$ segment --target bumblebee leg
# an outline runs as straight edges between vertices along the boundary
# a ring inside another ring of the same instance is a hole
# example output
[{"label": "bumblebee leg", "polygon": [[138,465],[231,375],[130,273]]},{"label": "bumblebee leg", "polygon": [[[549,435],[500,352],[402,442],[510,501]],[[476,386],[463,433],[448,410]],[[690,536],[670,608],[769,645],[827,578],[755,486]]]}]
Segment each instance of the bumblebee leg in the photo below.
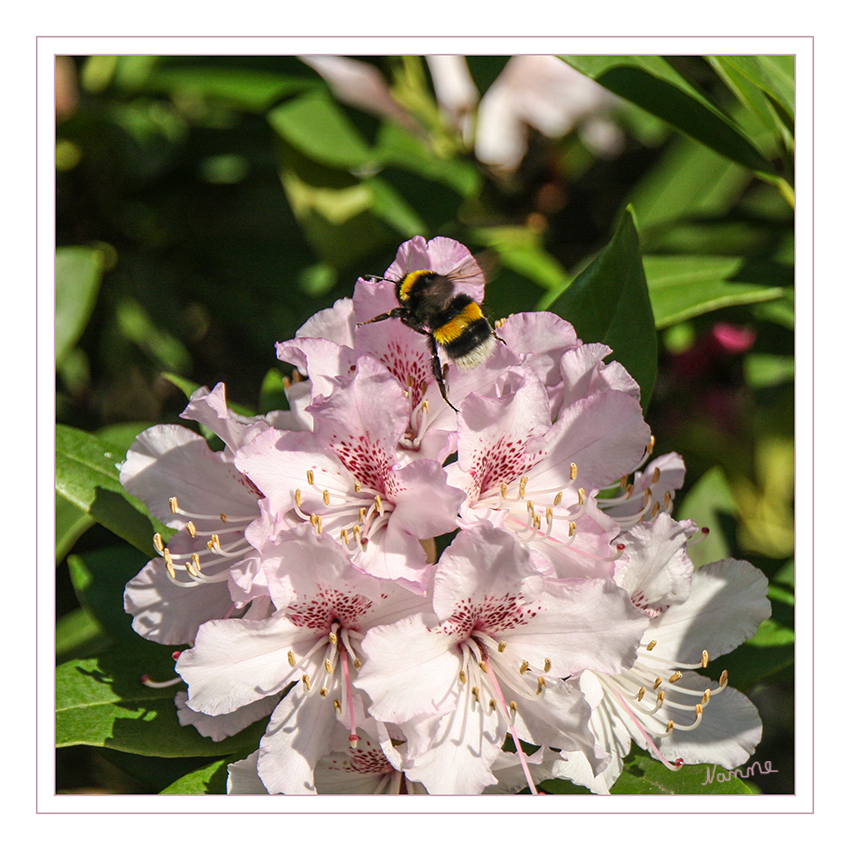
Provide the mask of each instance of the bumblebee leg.
[{"label": "bumblebee leg", "polygon": [[356,327],[360,327],[369,324],[389,319],[403,319],[407,312],[401,308],[394,308],[393,310],[379,315],[371,319],[364,322],[357,323]]},{"label": "bumblebee leg", "polygon": [[428,335],[430,349],[432,356],[432,370],[436,378],[442,397],[446,402],[455,412],[459,412],[457,408],[451,403],[448,397],[445,381],[444,368],[447,373],[448,365],[444,367],[440,360],[435,341],[432,336]]}]

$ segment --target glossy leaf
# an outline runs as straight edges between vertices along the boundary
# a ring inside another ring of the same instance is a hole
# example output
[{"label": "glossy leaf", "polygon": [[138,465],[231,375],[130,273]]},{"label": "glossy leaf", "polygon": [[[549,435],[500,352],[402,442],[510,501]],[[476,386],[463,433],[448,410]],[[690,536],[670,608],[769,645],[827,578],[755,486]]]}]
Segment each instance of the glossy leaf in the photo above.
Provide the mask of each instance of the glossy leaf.
[{"label": "glossy leaf", "polygon": [[149,514],[142,502],[128,495],[119,482],[119,469],[123,456],[118,450],[91,434],[61,424],[56,426],[56,490],[65,499],[113,532],[145,553],[152,553],[152,536],[159,531],[166,539],[173,532]]},{"label": "glossy leaf", "polygon": [[785,295],[785,286],[793,284],[793,270],[776,264],[748,264],[744,257],[732,257],[679,254],[675,255],[644,256],[644,265],[656,326],[660,329],[711,311],[725,307],[777,300]]},{"label": "glossy leaf", "polygon": [[771,86],[758,62],[762,57],[740,57],[719,56],[707,58],[714,69],[736,96],[761,122],[789,148],[793,142],[793,64],[792,67],[790,109],[778,100],[777,94],[770,92]]},{"label": "glossy leaf", "polygon": [[82,657],[107,648],[109,640],[102,630],[99,623],[89,612],[82,608],[77,608],[60,618],[56,624],[55,645],[57,662],[61,663],[69,659]]},{"label": "glossy leaf", "polygon": [[62,362],[83,334],[95,305],[103,274],[104,258],[102,250],[85,246],[70,246],[57,248],[55,260],[55,359],[57,364]]},{"label": "glossy leaf", "polygon": [[189,795],[226,794],[227,766],[233,761],[239,759],[231,758],[214,761],[185,775],[171,784],[159,793],[166,795]]},{"label": "glossy leaf", "polygon": [[795,57],[791,55],[742,55],[710,57],[726,68],[733,68],[742,76],[749,80],[785,110],[789,117],[793,119],[795,112]]},{"label": "glossy leaf", "polygon": [[55,497],[55,522],[56,560],[57,564],[63,560],[81,535],[95,524],[95,520],[87,513],[57,493]]},{"label": "glossy leaf", "polygon": [[113,639],[136,643],[138,639],[131,627],[131,618],[123,610],[124,587],[142,568],[150,557],[130,547],[111,547],[69,556],[69,571],[78,599],[100,625],[102,631]]},{"label": "glossy leaf", "polygon": [[550,303],[549,309],[572,323],[581,339],[590,342],[603,342],[613,349],[612,359],[619,361],[641,386],[641,399],[645,410],[648,405],[657,373],[657,341],[654,318],[641,259],[638,234],[631,211],[627,209],[612,240],[583,272],[579,274],[567,289]]},{"label": "glossy leaf", "polygon": [[728,158],[762,175],[775,177],[775,169],[733,122],[660,56],[564,56],[566,62],[617,95],[633,103],[665,121],[675,128]]},{"label": "glossy leaf", "polygon": [[220,743],[204,738],[192,727],[179,726],[174,699],[178,687],[151,688],[142,684],[140,677],[145,672],[155,681],[164,681],[174,677],[172,653],[165,647],[146,645],[137,650],[123,648],[106,652],[99,657],[74,660],[58,666],[56,673],[56,744],[61,747],[80,745],[103,747],[149,756],[172,757],[219,755],[236,752],[255,745],[266,721],[257,724]]}]

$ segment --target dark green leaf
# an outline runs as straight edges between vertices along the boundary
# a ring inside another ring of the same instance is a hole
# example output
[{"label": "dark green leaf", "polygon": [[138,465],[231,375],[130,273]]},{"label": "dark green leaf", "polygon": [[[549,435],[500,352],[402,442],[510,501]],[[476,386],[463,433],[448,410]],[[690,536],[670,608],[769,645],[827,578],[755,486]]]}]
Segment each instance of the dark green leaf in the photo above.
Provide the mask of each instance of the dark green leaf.
[{"label": "dark green leaf", "polygon": [[223,759],[208,764],[185,775],[168,786],[160,793],[166,795],[193,795],[226,794],[227,766],[235,759]]},{"label": "dark green leaf", "polygon": [[[758,61],[761,57],[732,57],[719,56],[707,58],[710,64],[742,103],[787,147],[791,147],[793,143],[793,77],[792,86],[791,111],[779,103],[775,94],[770,93],[764,86],[764,78],[757,83],[752,73],[761,71]],[[735,60],[747,60],[742,63]],[[755,64],[749,64],[751,59]]]},{"label": "dark green leaf", "polygon": [[96,301],[103,273],[104,255],[101,249],[84,246],[57,247],[55,261],[55,359],[57,364],[61,363],[81,337],[87,325]]},{"label": "dark green leaf", "polygon": [[795,57],[791,55],[775,55],[771,56],[743,55],[741,56],[725,56],[711,57],[728,69],[734,69],[740,76],[749,80],[758,87],[774,101],[793,119],[795,112]]},{"label": "dark green leaf", "polygon": [[609,56],[605,57],[565,56],[565,61],[609,90],[669,123],[673,127],[723,155],[763,176],[775,177],[775,169],[753,145],[737,126],[660,56]]},{"label": "dark green leaf", "polygon": [[103,632],[97,620],[83,608],[78,608],[61,617],[56,625],[56,652],[57,662],[61,663],[69,659],[83,657],[106,649],[109,643],[109,639]]},{"label": "dark green leaf", "polygon": [[603,342],[613,350],[612,358],[624,366],[640,385],[642,403],[645,410],[651,397],[657,370],[657,339],[653,314],[641,259],[638,235],[630,208],[624,214],[612,240],[599,255],[548,308],[573,324],[580,338],[587,342]]},{"label": "dark green leaf", "polygon": [[151,515],[140,501],[130,496],[120,484],[118,469],[124,457],[111,446],[89,433],[59,424],[56,428],[56,491],[73,505],[89,514],[95,520],[145,553],[152,553],[152,535],[159,531],[166,539],[172,532]]},{"label": "dark green leaf", "polygon": [[88,514],[57,493],[55,499],[55,514],[56,560],[57,564],[63,560],[76,542],[85,531],[95,524],[95,520]]},{"label": "dark green leaf", "polygon": [[117,640],[136,642],[138,638],[131,628],[131,618],[123,611],[123,594],[126,583],[136,575],[149,558],[131,547],[111,547],[77,555],[70,555],[68,560],[71,579],[79,600],[100,625],[102,631]]},{"label": "dark green leaf", "polygon": [[679,254],[670,256],[644,256],[643,260],[656,326],[661,329],[701,314],[726,307],[781,299],[785,293],[784,286],[793,282],[793,269],[775,265],[748,265],[744,257],[733,257]]},{"label": "dark green leaf", "polygon": [[218,744],[203,737],[192,727],[180,727],[174,702],[177,686],[159,689],[146,687],[139,678],[146,672],[156,682],[175,677],[170,649],[160,646],[146,645],[137,650],[123,648],[105,652],[101,657],[69,661],[56,669],[56,743],[61,747],[83,744],[151,756],[174,757],[223,755],[255,747],[266,721],[261,722]]},{"label": "dark green leaf", "polygon": [[671,771],[660,762],[643,753],[631,755],[627,761],[623,772],[611,789],[611,794],[700,794],[749,794],[753,792],[741,778],[746,775],[746,768],[739,768],[737,772],[730,772],[713,765],[686,765],[677,771]]}]

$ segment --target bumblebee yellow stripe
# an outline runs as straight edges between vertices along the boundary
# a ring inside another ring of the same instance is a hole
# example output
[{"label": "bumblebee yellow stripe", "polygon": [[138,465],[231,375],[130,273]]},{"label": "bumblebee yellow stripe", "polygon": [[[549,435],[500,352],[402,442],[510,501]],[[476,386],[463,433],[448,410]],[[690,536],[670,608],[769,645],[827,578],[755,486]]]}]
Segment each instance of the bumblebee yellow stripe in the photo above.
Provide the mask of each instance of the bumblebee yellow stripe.
[{"label": "bumblebee yellow stripe", "polygon": [[446,346],[461,335],[469,324],[483,316],[481,309],[477,303],[471,302],[454,318],[439,328],[435,329],[433,333],[434,338],[439,345]]},{"label": "bumblebee yellow stripe", "polygon": [[402,281],[398,294],[398,298],[400,302],[406,301],[409,297],[410,291],[417,281],[424,275],[434,274],[429,270],[417,270],[406,275]]}]

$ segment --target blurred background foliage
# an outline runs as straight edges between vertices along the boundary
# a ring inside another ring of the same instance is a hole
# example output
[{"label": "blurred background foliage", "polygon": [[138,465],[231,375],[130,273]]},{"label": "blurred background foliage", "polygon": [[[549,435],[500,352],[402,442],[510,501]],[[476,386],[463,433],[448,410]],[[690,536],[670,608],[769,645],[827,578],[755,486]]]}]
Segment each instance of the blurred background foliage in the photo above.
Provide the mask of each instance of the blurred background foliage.
[{"label": "blurred background foliage", "polygon": [[[793,793],[794,409],[793,135],[794,57],[499,57],[90,56],[56,58],[56,412],[63,439],[80,431],[97,437],[118,463],[137,432],[157,422],[177,421],[189,387],[226,382],[230,401],[260,413],[283,405],[282,379],[289,368],[275,360],[274,343],[291,337],[309,315],[352,293],[357,276],[383,273],[401,242],[416,234],[449,236],[498,258],[485,303],[492,318],[545,306],[580,324],[569,310],[591,261],[609,244],[627,208],[636,225],[655,330],[647,414],[661,452],[680,451],[689,471],[674,514],[711,528],[707,540],[690,550],[697,565],[731,555],[748,559],[770,577],[773,616],[752,640],[724,660],[733,686],[746,690],[761,711],[766,732],[755,759],[772,762],[774,773],[750,780],[764,793]],[[139,647],[121,607],[122,585],[150,558],[116,535],[109,504],[94,510],[84,496],[67,489],[57,493],[57,660],[82,659],[117,645]],[[59,739],[58,786],[61,792],[157,792],[194,769],[212,776],[211,757],[153,758],[88,734]],[[609,340],[616,358],[630,365],[627,312]]]}]

